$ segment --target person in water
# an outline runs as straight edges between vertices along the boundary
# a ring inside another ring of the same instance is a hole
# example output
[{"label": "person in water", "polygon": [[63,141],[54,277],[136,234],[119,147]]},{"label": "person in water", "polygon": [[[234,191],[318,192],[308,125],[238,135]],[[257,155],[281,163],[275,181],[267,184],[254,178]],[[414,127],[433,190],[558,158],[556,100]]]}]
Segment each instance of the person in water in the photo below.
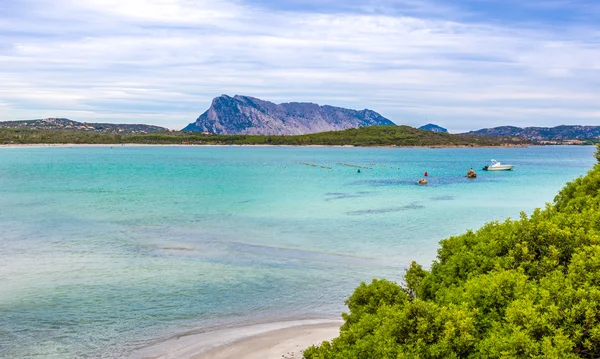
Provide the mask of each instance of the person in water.
[{"label": "person in water", "polygon": [[359,169],[358,168],[357,173],[361,173],[361,170]]}]

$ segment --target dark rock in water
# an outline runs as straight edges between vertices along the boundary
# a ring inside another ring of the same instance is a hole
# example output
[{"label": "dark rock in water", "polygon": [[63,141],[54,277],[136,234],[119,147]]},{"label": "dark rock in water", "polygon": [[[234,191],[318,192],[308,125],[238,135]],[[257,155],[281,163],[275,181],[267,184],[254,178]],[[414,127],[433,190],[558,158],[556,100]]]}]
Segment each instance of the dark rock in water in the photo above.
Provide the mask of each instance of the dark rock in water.
[{"label": "dark rock in water", "polygon": [[429,124],[419,127],[419,129],[433,132],[448,133],[447,129],[444,128],[440,126],[433,124]]},{"label": "dark rock in water", "polygon": [[277,104],[251,97],[237,95],[233,97],[223,95],[213,100],[210,108],[205,112],[193,123],[184,128],[183,131],[202,132],[208,132],[218,134],[250,134],[273,135],[295,135],[313,133],[375,125],[388,125],[393,127],[394,123],[376,112],[367,109],[359,111],[330,106],[322,106],[312,103],[287,103]]}]

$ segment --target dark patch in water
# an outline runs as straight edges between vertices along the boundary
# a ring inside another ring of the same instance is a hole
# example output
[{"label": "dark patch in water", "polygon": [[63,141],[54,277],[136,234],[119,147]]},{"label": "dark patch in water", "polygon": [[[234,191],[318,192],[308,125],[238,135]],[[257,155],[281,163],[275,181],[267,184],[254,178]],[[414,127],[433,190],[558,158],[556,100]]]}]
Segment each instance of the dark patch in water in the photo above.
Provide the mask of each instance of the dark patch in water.
[{"label": "dark patch in water", "polygon": [[[383,264],[379,261],[375,261],[371,258],[347,255],[336,253],[330,253],[289,248],[285,248],[263,245],[250,244],[235,242],[230,242],[228,246],[228,251],[255,255],[261,257],[260,261],[264,266],[287,267],[294,265],[292,261],[303,261],[313,262],[321,264],[326,263],[351,264],[369,266],[375,265],[379,266]],[[235,256],[237,263],[244,262],[244,256]],[[256,259],[252,258],[245,258],[251,263],[255,263]]]},{"label": "dark patch in water", "polygon": [[164,247],[160,249],[162,249],[168,251],[194,251],[194,248],[182,247]]},{"label": "dark patch in water", "polygon": [[376,209],[366,210],[361,210],[346,212],[347,215],[359,215],[380,214],[391,213],[396,212],[400,212],[409,210],[413,210],[422,209],[426,207],[417,203],[413,203],[408,205],[396,207],[392,207]]},{"label": "dark patch in water", "polygon": [[455,198],[454,196],[448,195],[441,195],[443,196],[430,197],[430,200],[437,201],[447,201],[454,200]]},{"label": "dark patch in water", "polygon": [[236,203],[241,204],[252,202],[252,200],[243,200],[245,201],[240,201]]},{"label": "dark patch in water", "polygon": [[409,179],[407,178],[379,179],[372,179],[353,182],[350,185],[365,185],[381,187],[388,186],[402,186],[406,185],[415,186],[419,186],[423,188],[432,187],[437,187],[461,183],[468,184],[482,182],[487,182],[494,181],[487,178],[478,178],[474,180],[461,176],[456,176],[452,177],[427,177],[428,184],[425,186],[418,184],[418,180],[423,177],[417,177]]},{"label": "dark patch in water", "polygon": [[330,197],[325,199],[327,201],[343,199],[354,198],[359,198],[371,193],[372,192],[364,191],[359,191],[361,192],[351,193],[335,192],[331,192],[325,193],[325,195]]}]

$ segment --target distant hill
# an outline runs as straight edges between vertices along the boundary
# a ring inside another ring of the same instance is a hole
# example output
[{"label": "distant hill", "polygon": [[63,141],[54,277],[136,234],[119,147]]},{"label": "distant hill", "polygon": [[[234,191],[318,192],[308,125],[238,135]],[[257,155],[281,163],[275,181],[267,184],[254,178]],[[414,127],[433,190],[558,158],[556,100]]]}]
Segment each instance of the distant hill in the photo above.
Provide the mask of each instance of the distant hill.
[{"label": "distant hill", "polygon": [[[256,136],[255,139],[265,140],[270,144],[317,145],[347,145],[368,147],[377,146],[454,147],[509,146],[520,146],[532,143],[525,139],[468,135],[460,135],[422,130],[413,127],[401,125],[403,126],[368,126],[337,131],[331,131],[312,134],[292,136]],[[248,141],[254,136],[245,136],[244,141]],[[236,138],[244,136],[229,136]]]},{"label": "distant hill", "polygon": [[549,127],[529,127],[523,128],[511,126],[504,126],[492,128],[487,128],[475,131],[468,132],[467,134],[486,136],[494,136],[517,137],[533,140],[557,140],[580,139],[589,139],[600,138],[600,126],[561,125],[563,126]]},{"label": "distant hill", "polygon": [[156,126],[140,124],[122,124],[100,123],[85,123],[74,121],[64,118],[49,118],[43,119],[20,121],[8,121],[0,122],[0,128],[13,128],[35,130],[53,130],[112,134],[134,134],[159,133],[170,132],[167,128]]},{"label": "distant hill", "polygon": [[223,95],[214,99],[209,109],[205,112],[193,123],[184,128],[183,131],[198,132],[208,132],[216,134],[248,134],[271,135],[296,135],[361,127],[375,125],[395,125],[391,121],[376,112],[367,109],[359,111],[330,106],[322,106],[312,103],[300,103],[296,102],[277,104],[251,97],[237,95],[233,97]]},{"label": "distant hill", "polygon": [[105,133],[56,130],[0,129],[0,144],[37,144],[41,143],[54,144],[66,143],[71,144],[116,144],[125,143],[207,145],[211,144],[230,145],[291,145],[295,146],[312,145],[377,146],[412,146],[445,147],[517,146],[530,144],[529,140],[517,138],[491,137],[468,135],[459,135],[427,131],[407,126],[367,126],[358,128],[301,135],[229,135],[207,134],[196,132],[177,132],[142,134],[109,134]]},{"label": "distant hill", "polygon": [[448,133],[447,129],[442,127],[435,124],[430,124],[432,123],[419,127],[419,129],[433,132]]}]

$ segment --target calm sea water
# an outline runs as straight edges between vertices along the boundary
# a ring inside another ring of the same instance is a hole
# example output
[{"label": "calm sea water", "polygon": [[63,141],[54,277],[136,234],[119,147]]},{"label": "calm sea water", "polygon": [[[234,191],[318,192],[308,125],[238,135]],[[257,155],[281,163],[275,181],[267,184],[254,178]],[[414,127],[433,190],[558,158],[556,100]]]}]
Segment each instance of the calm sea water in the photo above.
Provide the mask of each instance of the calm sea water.
[{"label": "calm sea water", "polygon": [[[248,323],[303,318],[337,318],[344,309],[343,302],[358,283],[378,276],[400,280],[405,267],[414,259],[427,266],[435,258],[438,241],[489,221],[518,216],[521,209],[528,212],[549,202],[564,183],[588,171],[594,163],[593,147],[538,147],[514,149],[415,149],[248,147],[60,147],[52,148],[0,148],[0,358],[116,357],[181,332]],[[511,172],[484,172],[479,169],[493,158],[518,166]],[[429,173],[430,186],[415,185],[425,170]],[[463,177],[471,166],[480,174],[475,181]],[[357,169],[343,164],[366,166],[373,169]]]}]

